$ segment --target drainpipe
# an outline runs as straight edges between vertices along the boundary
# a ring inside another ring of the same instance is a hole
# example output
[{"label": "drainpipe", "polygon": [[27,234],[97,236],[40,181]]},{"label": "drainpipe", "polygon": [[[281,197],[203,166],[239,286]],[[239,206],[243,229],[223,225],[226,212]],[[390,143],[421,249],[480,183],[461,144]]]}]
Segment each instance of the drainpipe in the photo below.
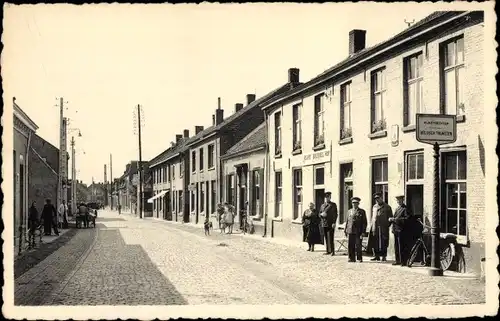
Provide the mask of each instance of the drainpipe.
[{"label": "drainpipe", "polygon": [[[20,236],[19,249],[19,253],[21,253],[23,244],[26,239],[26,234],[28,218],[28,207],[27,205],[29,201],[29,197],[28,192],[29,188],[29,184],[23,183],[24,191],[23,190],[24,198],[24,203],[22,204],[22,208],[23,212],[21,216],[21,227]],[[31,141],[32,133],[33,132],[29,131],[27,145],[25,154],[24,169],[23,178],[25,182],[29,182],[29,178],[28,176],[29,170],[28,165],[29,167],[29,159],[28,161],[29,156]]]},{"label": "drainpipe", "polygon": [[[268,194],[269,184],[269,141],[267,138],[265,141],[265,163],[264,161],[265,167],[265,182],[264,186],[265,190],[264,201],[264,232],[262,236],[262,237],[266,237],[267,236],[268,214],[268,209],[269,207],[268,202],[268,198],[269,192]],[[266,137],[270,136],[269,135],[268,130],[268,117],[267,112],[264,112],[264,116],[266,132]]]}]

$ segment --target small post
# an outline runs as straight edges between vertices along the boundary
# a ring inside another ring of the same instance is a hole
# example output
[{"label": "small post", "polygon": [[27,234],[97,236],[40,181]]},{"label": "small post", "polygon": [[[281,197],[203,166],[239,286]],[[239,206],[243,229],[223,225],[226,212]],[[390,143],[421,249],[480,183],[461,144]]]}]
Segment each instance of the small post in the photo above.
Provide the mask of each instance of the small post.
[{"label": "small post", "polygon": [[431,255],[431,267],[429,271],[429,276],[443,276],[443,271],[440,264],[440,234],[439,207],[440,193],[439,170],[440,166],[439,165],[440,153],[439,155],[440,147],[436,141],[433,146],[434,154],[434,170],[433,193],[433,210],[432,214],[431,237],[432,246]]}]

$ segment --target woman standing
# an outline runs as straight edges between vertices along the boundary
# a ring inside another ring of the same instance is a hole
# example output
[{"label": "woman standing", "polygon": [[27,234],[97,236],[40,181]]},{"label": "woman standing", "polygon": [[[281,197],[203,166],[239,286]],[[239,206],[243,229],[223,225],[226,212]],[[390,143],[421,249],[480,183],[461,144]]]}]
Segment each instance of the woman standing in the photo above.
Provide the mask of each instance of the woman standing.
[{"label": "woman standing", "polygon": [[57,216],[57,212],[53,204],[52,204],[50,199],[47,199],[43,209],[42,212],[42,218],[44,222],[44,234],[50,236],[51,234],[51,227],[53,228],[56,235],[60,235],[59,234],[55,220]]},{"label": "woman standing", "polygon": [[226,204],[226,210],[224,219],[225,223],[228,228],[228,234],[232,234],[233,227],[234,221],[234,208],[232,205]]},{"label": "woman standing", "polygon": [[29,209],[28,219],[29,237],[30,246],[32,244],[34,247],[35,243],[35,232],[39,225],[39,214],[37,209],[36,208],[36,202],[34,201]]},{"label": "woman standing", "polygon": [[304,231],[303,241],[308,243],[309,246],[308,251],[314,251],[314,244],[324,244],[320,233],[320,229],[319,225],[320,223],[320,219],[318,214],[315,208],[315,204],[311,202],[308,209],[304,212],[302,217],[303,233]]}]

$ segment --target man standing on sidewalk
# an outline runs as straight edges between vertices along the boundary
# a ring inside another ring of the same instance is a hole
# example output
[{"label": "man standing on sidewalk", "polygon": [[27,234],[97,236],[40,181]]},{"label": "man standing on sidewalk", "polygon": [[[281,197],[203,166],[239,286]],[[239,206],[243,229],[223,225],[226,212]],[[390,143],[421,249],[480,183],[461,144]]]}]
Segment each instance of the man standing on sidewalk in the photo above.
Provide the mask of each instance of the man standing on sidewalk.
[{"label": "man standing on sidewalk", "polygon": [[351,199],[352,207],[348,212],[345,228],[345,234],[348,238],[348,262],[355,262],[357,258],[358,262],[362,262],[362,244],[363,234],[365,233],[367,225],[367,219],[365,210],[359,207],[360,199],[359,197],[354,197]]},{"label": "man standing on sidewalk", "polygon": [[410,250],[409,246],[410,243],[409,236],[411,232],[407,223],[411,215],[409,211],[404,203],[404,195],[397,195],[396,198],[399,207],[395,210],[393,218],[389,218],[389,220],[392,224],[392,230],[394,235],[395,255],[395,261],[392,265],[399,265],[406,266]]},{"label": "man standing on sidewalk", "polygon": [[326,253],[323,255],[335,255],[334,238],[335,225],[337,220],[338,213],[336,204],[333,202],[331,202],[331,192],[325,192],[325,201],[322,205],[320,209],[320,214],[322,231],[324,236],[326,247]]},{"label": "man standing on sidewalk", "polygon": [[369,248],[373,248],[374,256],[371,260],[374,261],[386,261],[388,243],[389,241],[389,231],[390,223],[389,219],[393,217],[392,208],[388,204],[383,201],[381,193],[375,193],[374,198],[376,203],[373,207],[372,214],[371,225],[369,237]]},{"label": "man standing on sidewalk", "polygon": [[60,204],[58,211],[58,217],[59,217],[58,221],[60,225],[61,228],[66,229],[68,228],[67,216],[68,208],[65,200],[62,200],[62,204]]}]

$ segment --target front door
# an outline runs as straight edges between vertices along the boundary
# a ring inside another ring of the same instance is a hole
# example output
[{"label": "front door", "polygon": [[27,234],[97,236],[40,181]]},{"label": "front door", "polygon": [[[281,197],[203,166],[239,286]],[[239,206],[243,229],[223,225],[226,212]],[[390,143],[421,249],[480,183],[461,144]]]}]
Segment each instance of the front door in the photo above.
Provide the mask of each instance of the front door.
[{"label": "front door", "polygon": [[319,212],[319,210],[321,206],[324,202],[325,195],[324,197],[325,190],[323,189],[315,189],[315,202],[316,208]]}]

